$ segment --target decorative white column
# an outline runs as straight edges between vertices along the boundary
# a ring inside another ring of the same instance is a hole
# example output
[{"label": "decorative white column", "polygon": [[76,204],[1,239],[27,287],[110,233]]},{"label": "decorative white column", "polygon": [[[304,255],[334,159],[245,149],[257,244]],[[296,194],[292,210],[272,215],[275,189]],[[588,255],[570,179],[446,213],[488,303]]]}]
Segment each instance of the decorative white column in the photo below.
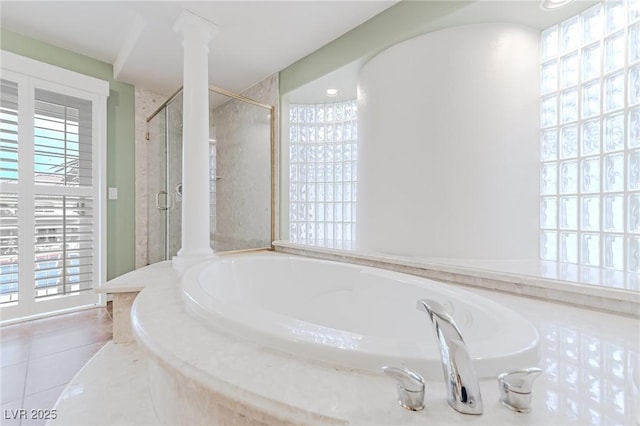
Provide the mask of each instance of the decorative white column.
[{"label": "decorative white column", "polygon": [[213,251],[210,246],[209,199],[209,115],[208,92],[208,43],[217,32],[216,25],[184,9],[174,25],[174,31],[182,33],[184,54],[183,75],[183,145],[182,180],[183,187],[182,200],[182,246],[173,260],[173,267],[179,271],[212,257]]}]

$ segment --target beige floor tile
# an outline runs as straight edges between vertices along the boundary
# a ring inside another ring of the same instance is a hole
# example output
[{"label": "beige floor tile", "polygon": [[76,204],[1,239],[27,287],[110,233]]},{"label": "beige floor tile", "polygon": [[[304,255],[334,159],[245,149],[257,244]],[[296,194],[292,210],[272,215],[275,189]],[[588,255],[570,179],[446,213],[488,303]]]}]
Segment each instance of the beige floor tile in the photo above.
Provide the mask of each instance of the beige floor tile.
[{"label": "beige floor tile", "polygon": [[0,344],[0,366],[3,367],[19,363],[28,361],[30,343],[30,339],[26,338],[15,338],[11,339],[5,339]]},{"label": "beige floor tile", "polygon": [[34,335],[38,335],[53,332],[57,332],[72,327],[77,327],[80,325],[86,326],[94,324],[96,325],[101,324],[106,321],[110,321],[109,315],[104,308],[97,308],[95,309],[88,309],[66,314],[54,316],[33,321],[32,324]]},{"label": "beige floor tile", "polygon": [[21,362],[23,363],[14,364],[6,367],[2,367],[1,385],[0,392],[1,396],[0,399],[0,403],[3,404],[16,400],[20,400],[21,401],[24,394],[25,386],[25,379],[27,371],[27,362]]},{"label": "beige floor tile", "polygon": [[0,364],[2,368],[0,393],[2,408],[0,419],[2,425],[23,425],[44,424],[45,418],[32,418],[30,409],[51,409],[69,381],[102,346],[112,338],[112,319],[105,308],[96,308],[52,317],[0,327]]},{"label": "beige floor tile", "polygon": [[64,328],[58,331],[53,331],[42,334],[36,334],[31,338],[30,351],[30,358],[33,360],[44,356],[77,348],[100,342],[104,343],[112,338],[111,324],[93,324],[79,323],[77,326]]},{"label": "beige floor tile", "polygon": [[21,417],[26,417],[26,412],[22,411],[23,407],[21,401],[22,400],[15,400],[1,406],[0,423],[3,426],[19,426],[21,422]]},{"label": "beige floor tile", "polygon": [[26,322],[0,327],[0,344],[6,340],[10,340],[18,338],[23,339],[29,339],[32,334],[32,324],[31,320]]},{"label": "beige floor tile", "polygon": [[66,385],[57,387],[25,397],[23,405],[28,411],[26,420],[22,420],[21,426],[30,425],[28,426],[44,425],[47,420],[57,416],[57,412],[53,408],[57,400],[64,390]]},{"label": "beige floor tile", "polygon": [[26,383],[25,393],[25,397],[37,393],[68,383],[71,379],[84,365],[104,344],[101,342],[53,354],[30,360]]}]

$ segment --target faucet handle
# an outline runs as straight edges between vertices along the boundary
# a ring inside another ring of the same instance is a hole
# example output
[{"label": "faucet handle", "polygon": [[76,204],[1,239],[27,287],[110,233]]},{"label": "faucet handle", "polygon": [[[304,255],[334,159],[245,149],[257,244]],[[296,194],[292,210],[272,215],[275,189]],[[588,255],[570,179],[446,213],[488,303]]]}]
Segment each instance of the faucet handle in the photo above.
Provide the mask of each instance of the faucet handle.
[{"label": "faucet handle", "polygon": [[503,405],[512,410],[517,412],[526,413],[531,411],[531,394],[533,382],[543,371],[539,368],[530,368],[501,374],[498,377],[498,381],[500,393],[500,401]]},{"label": "faucet handle", "polygon": [[402,407],[412,411],[418,411],[424,409],[425,383],[424,378],[418,373],[405,367],[401,368],[385,366],[382,369],[383,373],[395,379],[398,395],[398,402]]}]

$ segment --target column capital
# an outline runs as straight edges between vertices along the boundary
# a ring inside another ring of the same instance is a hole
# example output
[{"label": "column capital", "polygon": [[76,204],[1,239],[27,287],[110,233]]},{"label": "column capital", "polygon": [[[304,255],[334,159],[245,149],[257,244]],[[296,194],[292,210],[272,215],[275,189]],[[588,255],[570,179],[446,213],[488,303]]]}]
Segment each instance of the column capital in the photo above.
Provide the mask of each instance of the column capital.
[{"label": "column capital", "polygon": [[211,22],[185,9],[183,9],[174,24],[173,29],[175,32],[182,33],[185,38],[189,36],[197,36],[202,42],[207,43],[218,33],[218,26]]}]

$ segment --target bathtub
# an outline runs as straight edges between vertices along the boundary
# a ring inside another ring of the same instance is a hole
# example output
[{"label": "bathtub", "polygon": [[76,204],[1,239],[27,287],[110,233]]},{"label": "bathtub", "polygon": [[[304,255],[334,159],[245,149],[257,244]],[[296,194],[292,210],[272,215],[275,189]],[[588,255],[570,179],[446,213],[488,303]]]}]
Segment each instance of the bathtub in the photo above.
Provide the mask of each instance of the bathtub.
[{"label": "bathtub", "polygon": [[188,311],[219,331],[295,356],[341,368],[378,372],[383,365],[404,366],[417,370],[427,379],[442,380],[440,354],[430,320],[426,314],[416,309],[416,300],[426,298],[440,302],[455,319],[473,358],[480,377],[494,377],[503,372],[536,365],[538,361],[538,333],[531,323],[515,312],[488,299],[454,286],[405,274],[351,264],[319,260],[268,252],[219,256],[214,260],[188,270],[182,278],[182,289]]}]

